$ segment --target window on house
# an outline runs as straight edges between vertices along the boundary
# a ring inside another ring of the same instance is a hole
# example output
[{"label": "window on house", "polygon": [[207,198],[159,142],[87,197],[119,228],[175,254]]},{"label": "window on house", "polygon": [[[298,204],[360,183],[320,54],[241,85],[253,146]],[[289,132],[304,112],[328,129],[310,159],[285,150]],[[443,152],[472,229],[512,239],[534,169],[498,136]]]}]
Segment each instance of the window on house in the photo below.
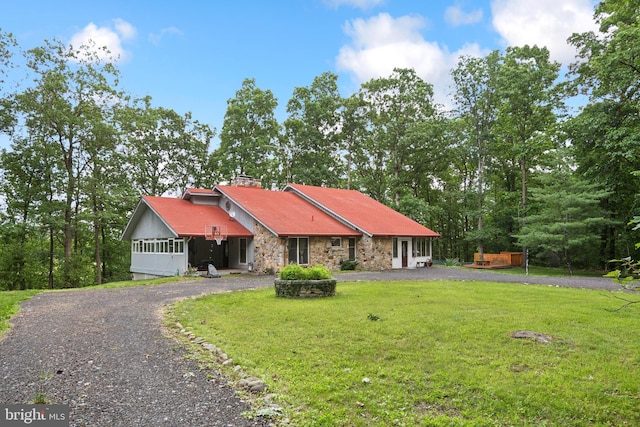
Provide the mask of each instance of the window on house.
[{"label": "window on house", "polygon": [[348,254],[349,260],[355,261],[356,259],[356,238],[352,237],[348,239]]},{"label": "window on house", "polygon": [[427,238],[412,238],[412,247],[413,257],[429,256],[429,247]]},{"label": "window on house", "polygon": [[342,245],[342,239],[339,237],[332,237],[331,240],[331,244],[333,248],[340,248]]},{"label": "window on house", "polygon": [[288,259],[289,263],[295,263],[300,265],[304,265],[308,264],[308,257],[309,239],[306,237],[301,237],[297,238],[288,238]]},{"label": "window on house", "polygon": [[184,253],[184,239],[142,239],[138,240],[132,241],[132,249],[133,253]]},{"label": "window on house", "polygon": [[240,252],[239,257],[239,261],[242,265],[247,263],[247,239],[242,237],[239,241],[239,248]]},{"label": "window on house", "polygon": [[392,254],[393,258],[397,258],[398,256],[398,242],[397,238],[392,238]]}]

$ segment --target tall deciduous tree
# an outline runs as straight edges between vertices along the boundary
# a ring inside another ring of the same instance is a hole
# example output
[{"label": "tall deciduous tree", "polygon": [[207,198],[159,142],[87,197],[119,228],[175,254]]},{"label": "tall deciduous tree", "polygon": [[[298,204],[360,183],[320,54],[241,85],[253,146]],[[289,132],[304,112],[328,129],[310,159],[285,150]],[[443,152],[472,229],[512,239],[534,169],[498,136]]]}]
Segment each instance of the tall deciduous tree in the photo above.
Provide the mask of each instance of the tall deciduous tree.
[{"label": "tall deciduous tree", "polygon": [[12,34],[4,32],[0,29],[0,132],[4,132],[8,130],[13,119],[13,115],[11,109],[11,104],[10,99],[6,97],[5,76],[13,66],[12,59],[14,51],[17,45],[16,41]]},{"label": "tall deciduous tree", "polygon": [[220,179],[230,181],[235,175],[248,175],[262,179],[265,183],[280,182],[277,154],[280,126],[275,116],[275,110],[277,106],[277,100],[271,91],[258,88],[254,79],[245,79],[241,88],[236,93],[234,98],[228,100],[223,126],[220,135],[220,146],[212,155],[215,173]]},{"label": "tall deciduous tree", "polygon": [[[407,178],[404,168],[411,156],[416,155],[418,148],[430,143],[420,138],[410,138],[410,134],[416,135],[416,126],[432,119],[434,114],[432,86],[420,78],[413,69],[395,69],[390,77],[374,79],[362,85],[360,95],[365,104],[369,137],[362,157],[363,163],[359,165],[368,176],[363,178],[364,184],[373,186],[367,191],[373,196],[384,202],[390,202],[398,207],[402,196],[403,181]],[[379,187],[381,182],[384,188]]]},{"label": "tall deciduous tree", "polygon": [[118,73],[112,64],[103,62],[96,53],[95,46],[67,47],[57,40],[27,52],[28,67],[35,75],[35,84],[15,97],[17,114],[32,140],[53,148],[46,151],[53,156],[51,167],[60,170],[61,174],[51,173],[61,177],[61,188],[55,188],[56,194],[52,196],[52,202],[59,199],[63,207],[63,246],[64,256],[62,282],[68,286],[78,286],[82,279],[79,240],[81,222],[78,217],[82,202],[79,190],[86,164],[82,155],[96,142],[97,129],[101,126],[104,111],[119,97],[115,89]]},{"label": "tall deciduous tree", "polygon": [[615,99],[621,102],[633,102],[637,108],[640,101],[640,0],[603,0],[598,4],[595,14],[596,21],[600,25],[599,30],[600,34],[589,32],[574,35],[568,40],[578,48],[580,61],[572,64],[571,71],[580,85],[583,93],[589,94],[592,99]]},{"label": "tall deciduous tree", "polygon": [[354,175],[356,175],[355,159],[362,153],[363,146],[365,142],[367,131],[365,126],[366,122],[365,113],[362,102],[358,95],[354,94],[344,100],[343,107],[340,111],[340,130],[339,134],[340,144],[344,151],[345,171],[345,176],[346,180],[345,187],[348,189],[357,188],[357,184],[353,188]]},{"label": "tall deciduous tree", "polygon": [[340,118],[339,113],[343,103],[337,84],[338,76],[328,71],[313,79],[311,86],[295,88],[292,98],[288,101],[286,110],[289,116],[284,122],[285,132],[283,141],[284,147],[284,161],[285,175],[288,181],[312,185],[323,185],[337,187],[341,186],[344,174],[344,166],[338,137]]},{"label": "tall deciduous tree", "polygon": [[499,107],[497,121],[497,158],[501,160],[501,169],[520,169],[520,196],[519,216],[522,225],[526,225],[528,177],[529,171],[535,167],[540,156],[553,147],[553,129],[557,121],[556,114],[562,107],[555,84],[560,68],[560,63],[550,61],[548,49],[535,46],[508,47],[498,68],[498,87]]},{"label": "tall deciduous tree", "polygon": [[477,165],[476,185],[477,197],[477,226],[476,235],[477,247],[480,261],[484,261],[484,217],[485,165],[487,161],[490,147],[495,141],[495,128],[498,109],[497,88],[497,74],[498,52],[494,51],[486,57],[482,58],[462,57],[452,74],[456,90],[454,96],[456,107],[468,145]]},{"label": "tall deciduous tree", "polygon": [[122,109],[118,119],[121,124],[123,134],[126,139],[124,153],[128,159],[128,172],[135,189],[139,195],[163,195],[168,193],[179,194],[187,187],[201,185],[201,180],[207,179],[203,175],[203,169],[207,162],[209,144],[215,133],[209,126],[193,119],[190,113],[181,116],[173,110],[160,107],[151,107],[151,96],[136,100],[133,106]]},{"label": "tall deciduous tree", "polygon": [[0,250],[0,289],[22,289],[39,288],[48,283],[48,288],[53,288],[53,275],[54,237],[62,237],[56,233],[63,228],[60,212],[52,207],[48,200],[51,190],[61,181],[52,175],[53,171],[49,160],[53,156],[46,150],[51,150],[52,146],[46,146],[39,140],[32,141],[22,138],[15,138],[11,145],[11,150],[3,149],[0,155],[0,167],[1,171],[0,192],[4,200],[4,214],[2,218]]},{"label": "tall deciduous tree", "polygon": [[640,209],[638,191],[640,180],[635,171],[640,170],[640,93],[640,1],[604,0],[596,7],[595,18],[600,25],[599,32],[576,33],[568,40],[579,49],[579,60],[570,67],[572,82],[580,93],[589,96],[589,103],[578,116],[570,121],[567,128],[573,143],[577,148],[578,172],[585,174],[591,181],[603,184],[612,194],[603,202],[616,226],[609,224],[603,227],[600,247],[604,268],[605,260],[628,256],[628,248],[633,246],[636,238],[631,236],[632,232],[624,226]]}]

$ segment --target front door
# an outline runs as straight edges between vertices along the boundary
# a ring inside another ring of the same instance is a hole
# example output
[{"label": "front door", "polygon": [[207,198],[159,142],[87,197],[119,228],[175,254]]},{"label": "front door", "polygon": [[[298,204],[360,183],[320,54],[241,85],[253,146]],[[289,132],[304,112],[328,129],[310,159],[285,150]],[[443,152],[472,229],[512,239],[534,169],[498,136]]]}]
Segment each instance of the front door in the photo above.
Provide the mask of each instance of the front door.
[{"label": "front door", "polygon": [[408,241],[402,241],[401,244],[401,250],[402,264],[402,268],[404,268],[408,267]]}]

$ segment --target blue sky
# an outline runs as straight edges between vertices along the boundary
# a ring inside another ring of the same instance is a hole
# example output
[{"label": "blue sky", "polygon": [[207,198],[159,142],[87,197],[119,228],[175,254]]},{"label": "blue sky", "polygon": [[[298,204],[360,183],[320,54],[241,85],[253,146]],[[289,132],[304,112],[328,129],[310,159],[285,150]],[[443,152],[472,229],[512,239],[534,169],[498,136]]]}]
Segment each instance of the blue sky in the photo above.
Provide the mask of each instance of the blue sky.
[{"label": "blue sky", "polygon": [[[233,98],[245,78],[255,78],[258,88],[272,90],[279,102],[278,113],[280,121],[285,118],[285,107],[295,87],[309,86],[314,78],[326,71],[337,73],[341,92],[346,96],[354,92],[360,84],[373,78],[389,75],[394,67],[414,68],[424,80],[434,85],[437,102],[449,106],[450,81],[449,72],[460,55],[484,55],[492,50],[526,44],[546,45],[554,59],[566,65],[573,61],[575,52],[565,41],[573,33],[597,29],[593,20],[594,0],[295,0],[177,1],[22,1],[4,1],[0,15],[0,30],[13,33],[23,49],[43,45],[43,40],[56,38],[75,46],[91,38],[118,55],[117,65],[121,73],[121,88],[135,97],[152,96],[154,105],[172,109],[181,114],[191,111],[194,119],[221,130],[228,98]],[[217,137],[211,148],[218,145]]]}]

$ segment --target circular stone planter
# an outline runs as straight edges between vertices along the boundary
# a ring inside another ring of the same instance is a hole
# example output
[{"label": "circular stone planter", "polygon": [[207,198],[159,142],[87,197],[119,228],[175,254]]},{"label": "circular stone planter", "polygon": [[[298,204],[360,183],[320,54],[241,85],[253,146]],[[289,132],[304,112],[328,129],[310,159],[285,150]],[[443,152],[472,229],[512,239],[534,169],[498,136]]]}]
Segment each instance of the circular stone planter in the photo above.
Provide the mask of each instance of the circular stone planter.
[{"label": "circular stone planter", "polygon": [[291,280],[275,279],[274,283],[276,295],[276,297],[295,298],[310,298],[335,296],[336,284],[336,279],[310,280]]}]

